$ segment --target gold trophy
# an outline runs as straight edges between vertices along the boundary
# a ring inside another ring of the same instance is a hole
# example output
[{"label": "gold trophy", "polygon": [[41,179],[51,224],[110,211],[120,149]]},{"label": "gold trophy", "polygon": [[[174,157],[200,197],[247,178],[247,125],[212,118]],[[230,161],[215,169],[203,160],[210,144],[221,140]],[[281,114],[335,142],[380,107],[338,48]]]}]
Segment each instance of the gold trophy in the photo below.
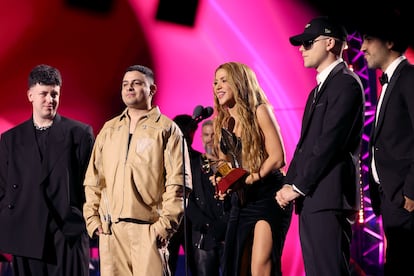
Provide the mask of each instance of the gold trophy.
[{"label": "gold trophy", "polygon": [[230,189],[236,191],[243,187],[245,185],[244,180],[246,175],[247,176],[248,175],[247,171],[241,168],[232,168],[228,165],[229,164],[224,162],[217,167],[217,170],[222,176],[221,180],[217,183],[216,188],[216,192],[219,193],[224,193],[228,191]]},{"label": "gold trophy", "polygon": [[226,193],[230,188],[233,192],[239,190],[245,185],[244,180],[248,173],[248,172],[240,167],[240,162],[236,156],[240,156],[241,150],[241,144],[236,136],[225,128],[222,128],[222,138],[220,142],[220,148],[223,153],[231,157],[231,161],[232,168],[229,163],[223,160],[210,160],[203,154],[203,170],[207,172],[211,169],[216,176],[222,177],[220,181],[216,184],[216,194],[222,194]]}]

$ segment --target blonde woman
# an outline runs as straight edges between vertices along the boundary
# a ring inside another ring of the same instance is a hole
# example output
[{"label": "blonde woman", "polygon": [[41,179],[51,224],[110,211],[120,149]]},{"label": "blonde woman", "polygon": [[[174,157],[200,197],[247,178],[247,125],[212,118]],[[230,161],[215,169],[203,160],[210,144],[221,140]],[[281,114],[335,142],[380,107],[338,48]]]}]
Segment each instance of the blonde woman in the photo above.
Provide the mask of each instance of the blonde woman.
[{"label": "blonde woman", "polygon": [[289,204],[283,210],[274,199],[275,192],[282,186],[284,177],[282,169],[285,165],[285,152],[280,130],[271,106],[258,82],[256,75],[245,63],[229,62],[221,65],[215,71],[215,76],[213,88],[216,115],[214,119],[214,144],[218,146],[219,158],[226,161],[233,167],[238,167],[248,171],[247,177],[243,178],[242,192],[234,190],[227,195],[232,197],[232,207],[226,235],[224,254],[224,275],[281,275],[281,255],[287,231],[291,222],[292,208]]}]

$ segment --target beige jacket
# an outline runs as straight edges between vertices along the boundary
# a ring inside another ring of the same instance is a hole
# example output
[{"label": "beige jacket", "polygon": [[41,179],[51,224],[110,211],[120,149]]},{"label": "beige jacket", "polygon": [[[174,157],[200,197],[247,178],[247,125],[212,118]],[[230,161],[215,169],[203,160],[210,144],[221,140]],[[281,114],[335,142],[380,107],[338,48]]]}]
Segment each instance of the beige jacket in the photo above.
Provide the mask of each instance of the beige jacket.
[{"label": "beige jacket", "polygon": [[[187,146],[180,129],[172,120],[161,114],[158,107],[153,107],[148,114],[140,119],[131,138],[129,136],[129,129],[130,121],[126,108],[122,114],[106,122],[97,136],[85,178],[84,184],[86,199],[83,211],[87,226],[88,234],[92,237],[98,226],[103,224],[108,217],[113,224],[122,219],[135,219],[151,223],[156,234],[168,239],[177,229],[183,214],[183,174],[185,166],[185,181],[187,189],[187,195],[192,187],[191,170]],[[130,138],[129,148],[127,142]]]}]

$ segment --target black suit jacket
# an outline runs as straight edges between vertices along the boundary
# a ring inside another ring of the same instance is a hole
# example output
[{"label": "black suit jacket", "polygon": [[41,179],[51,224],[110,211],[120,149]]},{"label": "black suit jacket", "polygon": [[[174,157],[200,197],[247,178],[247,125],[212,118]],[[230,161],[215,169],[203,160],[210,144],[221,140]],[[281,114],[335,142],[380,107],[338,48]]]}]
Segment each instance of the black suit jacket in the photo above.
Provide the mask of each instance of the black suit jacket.
[{"label": "black suit jacket", "polygon": [[0,251],[21,256],[41,259],[44,250],[48,219],[53,218],[58,226],[68,239],[75,238],[85,231],[85,225],[81,211],[84,201],[83,179],[92,149],[94,141],[94,135],[90,126],[67,118],[56,115],[53,125],[49,130],[47,148],[42,162],[36,140],[32,118],[2,134],[0,142]]},{"label": "black suit jacket", "polygon": [[358,77],[342,62],[333,69],[319,90],[314,102],[312,90],[309,96],[304,111],[301,134],[295,152],[287,173],[285,182],[293,184],[307,196],[300,196],[295,202],[297,214],[304,210],[311,212],[322,210],[345,210],[353,213],[359,209],[359,156],[363,129],[364,113],[364,93],[362,85]]},{"label": "black suit jacket", "polygon": [[217,199],[214,197],[215,189],[208,177],[213,173],[206,174],[201,170],[202,164],[201,153],[191,148],[190,153],[192,171],[193,189],[189,196],[187,215],[191,222],[192,226],[192,235],[191,237],[193,246],[206,250],[210,250],[216,247],[224,241],[229,213],[231,207],[230,202],[230,197],[228,197],[224,200]]},{"label": "black suit jacket", "polygon": [[[405,60],[398,65],[391,78],[386,89],[378,119],[377,126],[372,128],[370,139],[370,156],[372,159],[372,147],[375,151],[376,168],[380,179],[382,189],[386,196],[398,207],[402,207],[404,203],[404,194],[414,200],[414,67]],[[380,215],[380,199],[378,190],[379,186],[372,178],[372,172],[370,169],[370,180],[369,185],[370,189],[371,203],[375,214]]]}]

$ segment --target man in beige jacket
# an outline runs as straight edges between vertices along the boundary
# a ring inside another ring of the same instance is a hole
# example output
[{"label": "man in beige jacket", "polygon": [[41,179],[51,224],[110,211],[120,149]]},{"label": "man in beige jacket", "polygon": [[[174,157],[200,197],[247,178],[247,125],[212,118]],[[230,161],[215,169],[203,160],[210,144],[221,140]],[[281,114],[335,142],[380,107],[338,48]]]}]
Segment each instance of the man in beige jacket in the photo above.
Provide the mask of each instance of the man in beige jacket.
[{"label": "man in beige jacket", "polygon": [[191,170],[187,147],[181,131],[175,123],[160,112],[159,108],[152,105],[152,99],[157,90],[152,69],[139,65],[133,65],[126,70],[122,83],[122,98],[126,108],[120,115],[106,122],[98,134],[84,182],[86,198],[84,213],[88,232],[91,237],[99,237],[100,268],[102,276],[113,275],[169,275],[169,270],[166,258],[168,241],[178,228],[184,212],[184,197],[191,189]]}]

